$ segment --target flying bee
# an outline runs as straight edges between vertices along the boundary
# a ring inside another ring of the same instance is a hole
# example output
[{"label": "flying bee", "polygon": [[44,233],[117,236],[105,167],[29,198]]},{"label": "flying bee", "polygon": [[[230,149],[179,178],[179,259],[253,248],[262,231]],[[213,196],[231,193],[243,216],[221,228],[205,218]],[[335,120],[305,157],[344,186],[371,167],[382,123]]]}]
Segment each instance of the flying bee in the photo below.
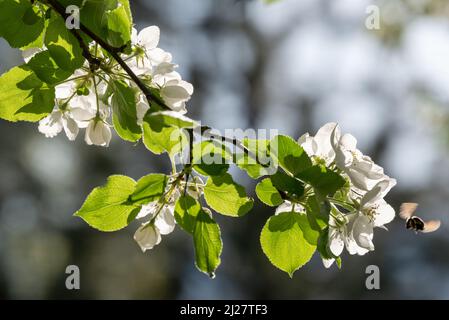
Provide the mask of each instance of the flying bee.
[{"label": "flying bee", "polygon": [[413,230],[417,233],[420,232],[427,233],[436,231],[441,225],[441,220],[430,220],[426,222],[421,219],[421,218],[417,216],[413,216],[413,214],[416,210],[419,204],[415,203],[403,203],[400,208],[400,214],[399,214],[402,219],[406,220],[406,228]]}]

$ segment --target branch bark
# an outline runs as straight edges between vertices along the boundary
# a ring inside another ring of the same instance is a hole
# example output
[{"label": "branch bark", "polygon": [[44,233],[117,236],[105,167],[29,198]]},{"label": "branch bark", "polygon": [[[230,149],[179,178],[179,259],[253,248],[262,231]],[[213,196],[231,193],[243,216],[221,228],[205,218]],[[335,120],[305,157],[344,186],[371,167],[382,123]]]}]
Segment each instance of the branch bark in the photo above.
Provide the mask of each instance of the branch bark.
[{"label": "branch bark", "polygon": [[[112,46],[97,35],[83,24],[80,22],[80,30],[92,39],[97,43],[112,56],[139,88],[145,96],[149,104],[153,101],[157,103],[157,104],[164,109],[169,110],[171,109],[157,96],[152,93],[149,87],[145,85],[142,81],[130,68],[120,56],[120,53],[123,49],[123,47],[119,48]],[[79,43],[81,48],[83,51],[83,56],[86,58],[93,68],[101,67],[100,61],[90,53],[88,46],[84,42],[77,29],[68,29],[75,37]],[[47,0],[47,2],[55,12],[56,11],[65,21],[70,15],[66,13],[66,8],[56,0]]]},{"label": "branch bark", "polygon": [[[83,53],[83,55],[89,63],[92,71],[103,67],[100,60],[91,54],[89,48],[80,35],[79,31],[81,31],[88,36],[110,54],[123,69],[138,87],[145,96],[149,104],[153,101],[159,105],[162,109],[171,110],[162,99],[152,93],[150,89],[130,68],[120,56],[120,53],[123,49],[123,47],[118,48],[112,46],[80,22],[80,29],[68,29],[78,41]],[[212,134],[208,137],[212,139],[233,144],[242,150],[246,156],[249,156],[255,160],[257,164],[261,165],[263,167],[267,167],[267,165],[260,162],[257,156],[246,147],[245,147],[243,143],[237,139],[223,136],[216,134]],[[65,20],[70,16],[66,11],[65,6],[61,4],[56,0],[46,0],[45,2]],[[201,134],[211,129],[209,126],[201,126]]]}]

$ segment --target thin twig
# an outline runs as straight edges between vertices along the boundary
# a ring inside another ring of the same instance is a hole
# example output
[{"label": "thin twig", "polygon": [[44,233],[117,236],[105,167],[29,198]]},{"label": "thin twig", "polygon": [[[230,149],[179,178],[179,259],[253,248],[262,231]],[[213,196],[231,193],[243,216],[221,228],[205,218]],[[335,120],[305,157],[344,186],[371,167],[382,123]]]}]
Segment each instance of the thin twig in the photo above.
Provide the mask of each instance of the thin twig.
[{"label": "thin twig", "polygon": [[[144,94],[150,105],[151,101],[158,103],[157,104],[164,109],[169,110],[171,109],[157,96],[152,93],[149,87],[145,85],[139,77],[135,74],[121,57],[119,53],[123,50],[124,47],[117,48],[112,46],[97,35],[83,24],[80,22],[80,30],[87,35],[97,43],[112,56]],[[93,56],[90,52],[88,47],[83,40],[77,29],[68,29],[75,37],[79,43],[83,52],[83,56],[87,59],[91,66],[91,68],[106,68],[100,64],[100,60]],[[66,13],[66,8],[56,0],[47,0],[47,2],[65,21],[70,15]]]},{"label": "thin twig", "polygon": [[[91,54],[87,44],[83,40],[78,30],[80,30],[92,39],[111,55],[123,69],[142,92],[145,96],[149,104],[153,101],[159,105],[162,109],[171,110],[161,98],[151,92],[150,88],[137,76],[120,56],[120,54],[125,46],[117,48],[112,46],[97,35],[82,23],[80,23],[80,29],[68,29],[75,37],[79,43],[84,56],[90,64],[90,69],[93,71],[100,68],[106,71],[111,71],[105,66],[103,66],[100,60]],[[216,134],[211,134],[209,137],[214,140],[230,143],[243,150],[244,154],[254,159],[256,163],[263,167],[269,167],[269,165],[261,163],[256,155],[251,151],[239,140],[235,138],[230,138]],[[66,13],[66,8],[56,0],[46,0],[46,3],[50,5],[52,9],[56,11],[65,21],[70,15]],[[210,129],[208,126],[201,126],[201,134]]]}]

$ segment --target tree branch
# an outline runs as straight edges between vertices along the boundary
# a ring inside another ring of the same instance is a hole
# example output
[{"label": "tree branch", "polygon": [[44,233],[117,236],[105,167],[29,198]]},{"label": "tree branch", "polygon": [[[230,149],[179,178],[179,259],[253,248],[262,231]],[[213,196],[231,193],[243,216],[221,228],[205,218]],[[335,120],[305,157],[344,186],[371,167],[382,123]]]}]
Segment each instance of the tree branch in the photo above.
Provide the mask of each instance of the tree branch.
[{"label": "tree branch", "polygon": [[[112,56],[144,94],[150,105],[151,101],[156,102],[161,107],[166,110],[171,110],[162,99],[152,93],[149,87],[143,83],[141,79],[137,76],[120,56],[120,53],[123,49],[123,47],[118,48],[112,46],[97,35],[82,23],[80,23],[80,29],[68,29],[76,38],[82,50],[84,56],[89,63],[92,71],[102,68],[104,70],[100,60],[91,54],[89,48],[80,35],[79,30],[88,36],[98,44]],[[269,167],[269,165],[261,163],[256,155],[247,148],[242,142],[235,138],[230,138],[216,134],[212,134],[208,136],[214,140],[230,143],[243,150],[244,154],[254,159],[256,163],[263,167]],[[66,12],[66,8],[56,0],[46,0],[45,2],[65,20],[71,15]],[[209,126],[201,126],[201,134],[211,129]]]},{"label": "tree branch", "polygon": [[[139,88],[145,96],[149,104],[154,101],[164,109],[169,110],[171,109],[157,96],[152,93],[149,87],[145,85],[142,81],[130,68],[120,56],[120,52],[124,47],[118,48],[112,46],[97,35],[83,24],[80,22],[80,30],[90,37],[112,56]],[[76,38],[79,43],[81,48],[83,51],[83,56],[86,58],[93,68],[101,67],[100,60],[95,57],[93,57],[80,35],[77,29],[68,29]],[[46,1],[65,21],[70,15],[66,13],[66,8],[56,0],[48,0]]]}]

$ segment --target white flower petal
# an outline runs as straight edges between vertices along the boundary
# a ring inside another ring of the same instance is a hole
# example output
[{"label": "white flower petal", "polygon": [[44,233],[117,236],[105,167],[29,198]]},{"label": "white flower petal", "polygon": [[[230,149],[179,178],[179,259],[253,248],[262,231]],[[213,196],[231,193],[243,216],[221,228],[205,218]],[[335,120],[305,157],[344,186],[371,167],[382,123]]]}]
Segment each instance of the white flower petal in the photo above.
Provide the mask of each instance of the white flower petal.
[{"label": "white flower petal", "polygon": [[140,219],[144,217],[149,217],[147,218],[152,219],[157,209],[158,200],[157,202],[157,200],[144,205],[142,205],[141,209],[138,214],[137,213],[136,219]]},{"label": "white flower petal", "polygon": [[159,231],[162,235],[166,235],[170,233],[174,230],[176,224],[173,212],[174,210],[174,206],[165,206],[158,215],[155,220],[155,225],[158,229]]},{"label": "white flower petal", "polygon": [[111,139],[111,131],[109,127],[105,123],[100,120],[92,119],[89,123],[86,130],[85,136],[85,140],[88,145],[94,145],[108,147]]},{"label": "white flower petal", "polygon": [[186,100],[190,98],[190,95],[188,91],[183,86],[179,85],[175,84],[177,85],[168,85],[164,87],[161,89],[161,93],[162,97],[166,100],[182,101]]},{"label": "white flower petal", "polygon": [[149,223],[144,223],[137,229],[134,235],[134,239],[139,245],[142,251],[144,252],[153,248],[153,247],[161,242],[161,236],[157,228],[153,225],[147,224]]},{"label": "white flower petal", "polygon": [[334,228],[330,228],[329,231],[329,242],[328,246],[331,253],[335,256],[340,256],[343,250],[345,245],[344,240],[344,238],[342,234],[338,229]]},{"label": "white flower petal", "polygon": [[322,258],[322,260],[324,267],[328,269],[329,268],[330,268],[335,261],[336,260],[332,258],[330,259],[326,259]]},{"label": "white flower petal", "polygon": [[356,150],[357,142],[356,138],[353,135],[349,134],[344,134],[341,138],[340,143],[342,147],[349,151],[354,151]]},{"label": "white flower petal", "polygon": [[277,215],[284,212],[288,212],[305,213],[305,209],[302,205],[298,204],[294,204],[294,206],[292,202],[285,200],[282,204],[278,206],[275,212],[275,215]]},{"label": "white flower petal", "polygon": [[68,139],[72,141],[74,141],[76,138],[79,132],[79,128],[78,125],[75,120],[74,121],[71,117],[65,116],[63,118],[63,124],[64,130]]},{"label": "white flower petal", "polygon": [[382,199],[377,203],[378,205],[374,219],[374,226],[377,227],[381,227],[386,224],[390,223],[395,217],[395,209],[384,200]]},{"label": "white flower petal", "polygon": [[42,49],[44,48],[29,48],[31,49],[27,49],[23,51],[22,52],[22,56],[25,62],[27,63],[38,53],[44,50]]},{"label": "white flower petal", "polygon": [[62,116],[62,112],[58,110],[55,110],[49,115],[43,119],[39,121],[39,125],[38,128],[39,132],[43,133],[47,138],[52,138],[59,134],[62,130],[63,129]]},{"label": "white flower petal", "polygon": [[352,233],[353,232],[354,239],[358,246],[367,250],[372,251],[374,250],[374,245],[372,241],[373,239],[373,224],[367,216],[363,215],[359,215],[354,222]]},{"label": "white flower petal", "polygon": [[158,65],[164,63],[171,64],[172,59],[172,55],[168,52],[167,52],[162,49],[158,48],[155,48],[147,52],[147,56],[153,65]]},{"label": "white flower petal", "polygon": [[148,27],[143,29],[139,32],[138,36],[138,40],[139,44],[143,46],[146,50],[150,50],[156,48],[159,42],[160,35],[160,31],[159,27],[155,26],[150,26]]},{"label": "white flower petal", "polygon": [[131,36],[131,43],[135,45],[136,43],[137,45],[138,39],[138,33],[136,29],[136,28],[133,27],[132,29]]},{"label": "white flower petal", "polygon": [[337,126],[337,123],[327,123],[319,129],[317,133],[314,138],[315,141],[318,147],[318,153],[317,155],[326,160],[327,163],[332,163],[335,157],[335,152],[331,142],[331,138],[332,134]]},{"label": "white flower petal", "polygon": [[364,195],[360,203],[362,207],[370,206],[371,205],[378,202],[381,199],[396,185],[396,180],[390,178],[384,175],[385,179],[379,182],[370,190]]},{"label": "white flower petal", "polygon": [[148,104],[143,97],[142,97],[136,105],[137,118],[137,122],[140,126],[142,124],[144,116],[150,108]]}]

